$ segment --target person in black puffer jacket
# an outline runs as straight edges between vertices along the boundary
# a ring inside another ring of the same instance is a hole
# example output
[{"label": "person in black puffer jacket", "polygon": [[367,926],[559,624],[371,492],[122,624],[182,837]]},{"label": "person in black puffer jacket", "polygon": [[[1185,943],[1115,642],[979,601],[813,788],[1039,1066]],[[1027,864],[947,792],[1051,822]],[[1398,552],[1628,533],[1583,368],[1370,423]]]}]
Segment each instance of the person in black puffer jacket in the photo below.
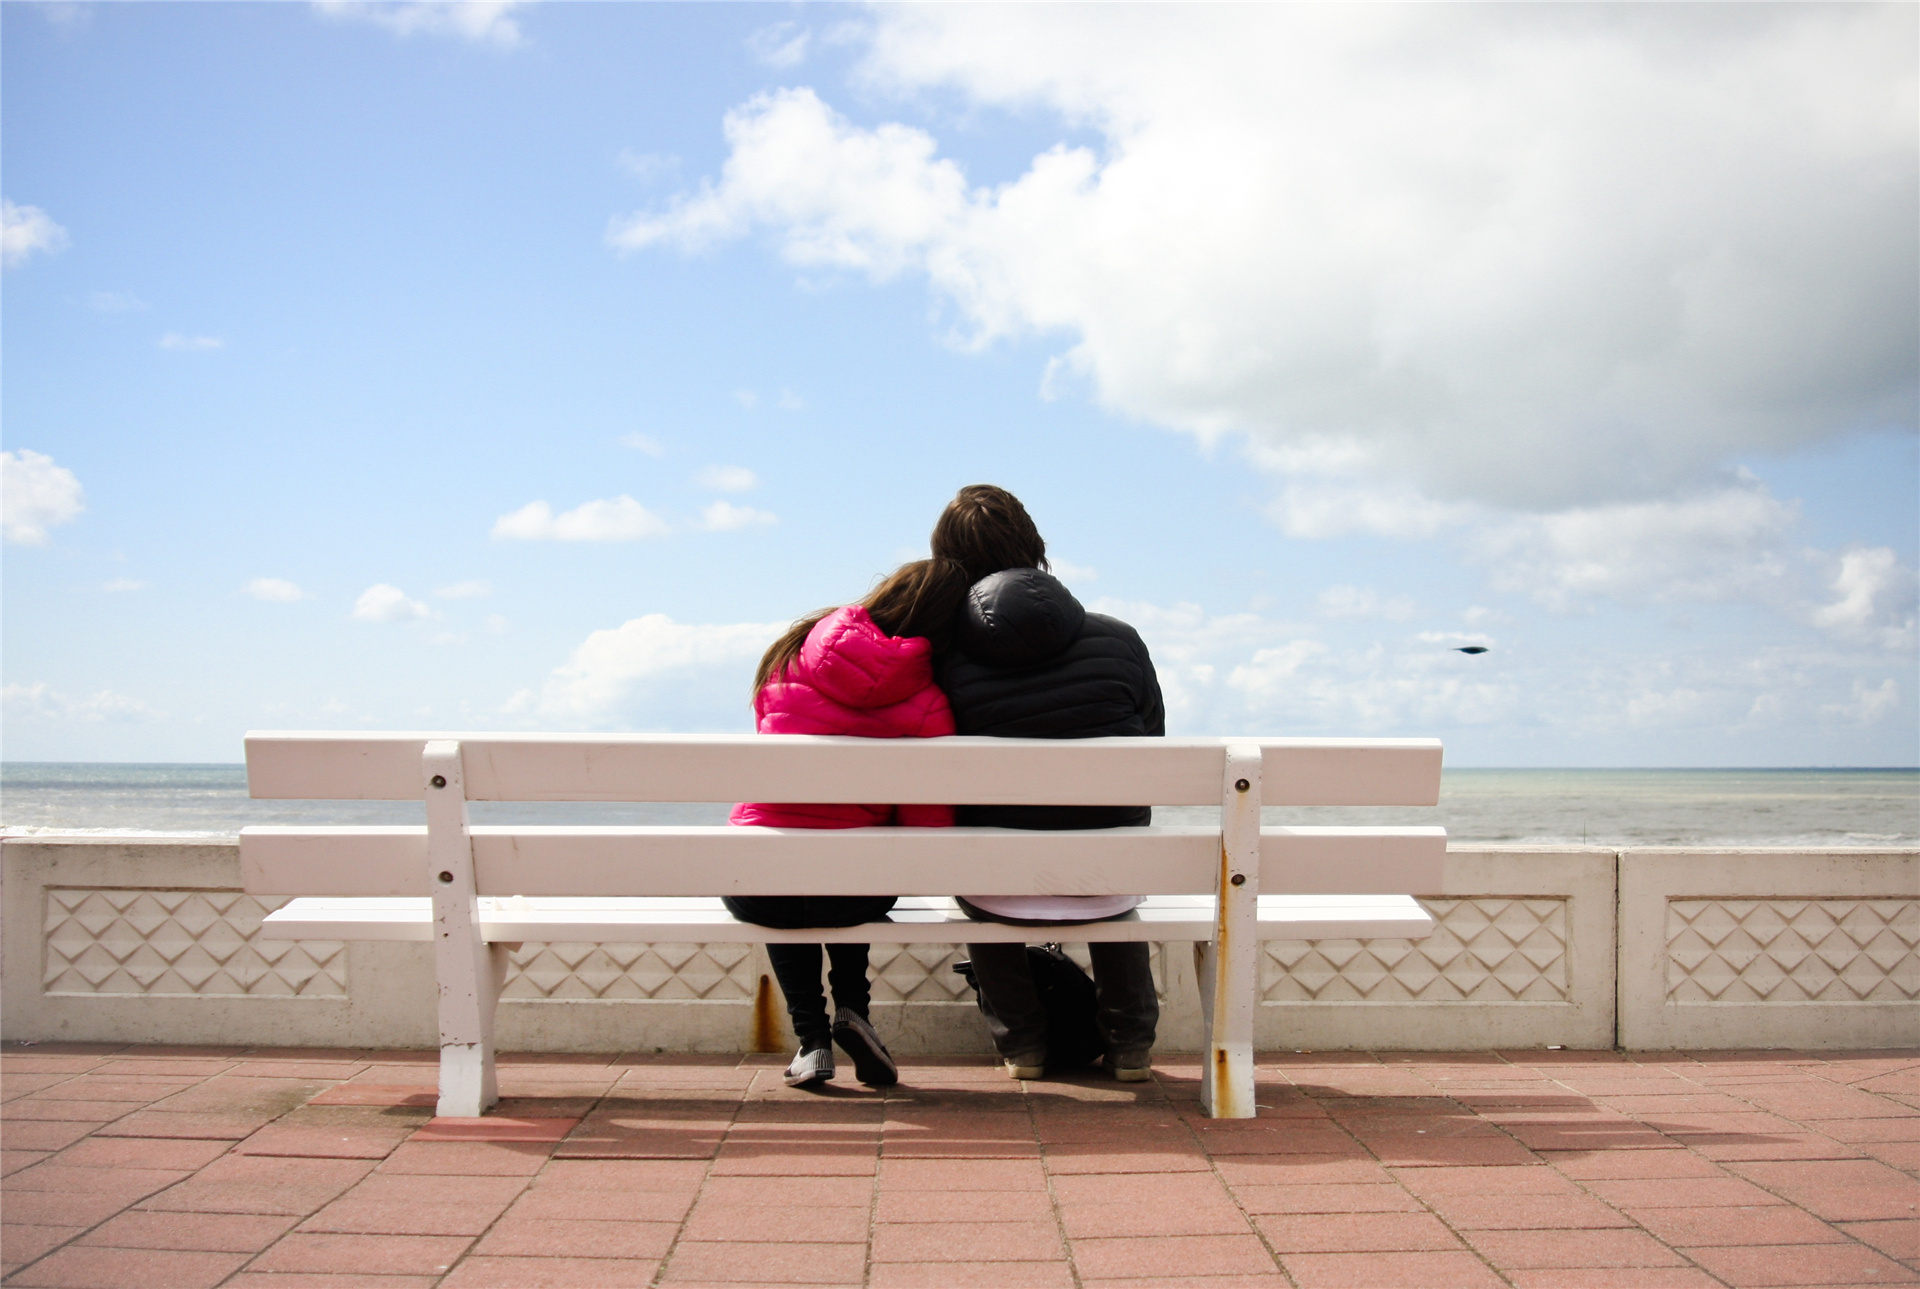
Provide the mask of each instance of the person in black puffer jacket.
[{"label": "person in black puffer jacket", "polygon": [[[1044,542],[1018,499],[1003,489],[978,484],[961,490],[934,527],[933,555],[959,561],[975,579],[955,625],[953,645],[936,664],[937,681],[947,694],[958,734],[1048,738],[1165,735],[1164,706],[1149,653],[1135,629],[1116,618],[1088,612],[1047,569]],[[1097,994],[1096,1014],[1110,1071],[1123,1082],[1147,1079],[1158,1014],[1146,942],[1090,944]],[[1046,1065],[1046,1013],[1034,985],[1023,944],[979,943],[967,945],[990,1033],[1013,1078],[1039,1078]],[[1139,896],[979,896],[959,901],[971,918],[1026,925],[1059,925],[1131,916]],[[1142,826],[1151,823],[1151,807],[1063,805],[993,806],[957,805],[956,825],[1048,829]]]}]

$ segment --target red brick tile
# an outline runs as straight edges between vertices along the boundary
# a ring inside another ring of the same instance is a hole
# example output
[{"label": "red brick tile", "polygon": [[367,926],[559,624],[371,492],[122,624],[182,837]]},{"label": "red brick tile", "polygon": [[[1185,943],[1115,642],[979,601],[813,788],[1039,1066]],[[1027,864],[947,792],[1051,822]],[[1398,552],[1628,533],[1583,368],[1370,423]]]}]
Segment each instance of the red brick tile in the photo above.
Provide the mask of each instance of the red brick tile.
[{"label": "red brick tile", "polygon": [[340,1273],[264,1273],[242,1272],[223,1284],[222,1289],[432,1289],[440,1280],[435,1276],[393,1276]]},{"label": "red brick tile", "polygon": [[1466,1233],[1467,1240],[1493,1264],[1502,1268],[1618,1267],[1669,1266],[1682,1265],[1681,1258],[1639,1230],[1588,1230],[1476,1231]]},{"label": "red brick tile", "polygon": [[1176,1277],[1270,1273],[1274,1268],[1273,1258],[1253,1235],[1239,1235],[1096,1239],[1077,1239],[1072,1242],[1073,1259],[1083,1278],[1089,1280],[1129,1277]]},{"label": "red brick tile", "polygon": [[541,1171],[552,1154],[552,1147],[543,1143],[414,1142],[408,1141],[398,1146],[379,1166],[384,1173],[407,1173],[465,1175],[530,1176]]},{"label": "red brick tile", "polygon": [[[789,1178],[764,1176],[709,1177],[699,1189],[698,1196],[701,1203],[728,1206],[754,1205],[769,1206],[793,1206],[796,1200],[796,1183]],[[807,1178],[803,1186],[807,1206],[866,1209],[872,1204],[875,1181],[868,1177]]]},{"label": "red brick tile", "polygon": [[1074,1279],[1068,1264],[1062,1260],[1026,1262],[941,1262],[875,1263],[868,1283],[872,1289],[1073,1289]]},{"label": "red brick tile", "polygon": [[5,1104],[3,1117],[9,1124],[42,1121],[81,1121],[104,1122],[113,1120],[128,1112],[132,1107],[121,1101],[93,1101],[69,1099],[28,1097]]},{"label": "red brick tile", "polygon": [[290,1271],[376,1274],[429,1275],[445,1273],[473,1241],[467,1237],[346,1234],[310,1234],[296,1231],[282,1238],[248,1267],[252,1271]]},{"label": "red brick tile", "polygon": [[1231,1202],[1227,1190],[1214,1178],[1205,1174],[1086,1174],[1054,1178],[1053,1193],[1062,1205],[1082,1205],[1144,1203],[1160,1203],[1171,1207],[1181,1205],[1212,1206]]},{"label": "red brick tile", "polygon": [[883,1158],[926,1159],[1039,1159],[1041,1151],[1040,1143],[1029,1140],[951,1140],[917,1139],[902,1140],[889,1136],[883,1140],[881,1151]]},{"label": "red brick tile", "polygon": [[573,1257],[495,1257],[474,1255],[465,1259],[439,1284],[444,1289],[627,1289],[650,1285],[659,1267],[658,1260],[608,1259]]},{"label": "red brick tile", "polygon": [[[874,1176],[880,1164],[877,1140],[872,1146],[858,1149],[810,1149],[805,1143],[723,1143],[713,1160],[710,1175],[811,1177],[822,1176]],[[974,1161],[927,1161],[965,1163]]]},{"label": "red brick tile", "polygon": [[1726,1173],[1715,1164],[1686,1150],[1637,1150],[1608,1153],[1564,1152],[1543,1154],[1544,1160],[1566,1175],[1577,1180],[1605,1179],[1610,1180],[1667,1178],[1720,1177]]},{"label": "red brick tile", "polygon": [[1210,1171],[1210,1161],[1206,1155],[1191,1147],[1179,1150],[1125,1151],[1112,1145],[1089,1144],[1048,1146],[1045,1158],[1046,1170],[1054,1176],[1094,1173],[1181,1173]]},{"label": "red brick tile", "polygon": [[1689,1249],[1686,1254],[1712,1274],[1732,1286],[1886,1285],[1920,1283],[1920,1276],[1870,1249],[1856,1245],[1788,1245]]},{"label": "red brick tile", "polygon": [[1554,1169],[1537,1166],[1496,1166],[1492,1167],[1424,1168],[1398,1170],[1391,1176],[1413,1193],[1424,1196],[1445,1195],[1492,1195],[1575,1196],[1580,1189]]},{"label": "red brick tile", "polygon": [[1185,1286],[1189,1289],[1290,1289],[1290,1280],[1277,1268],[1268,1273],[1247,1273],[1234,1275],[1169,1278],[1162,1276],[1150,1277],[1082,1278],[1082,1284],[1093,1289],[1162,1289],[1166,1286]]},{"label": "red brick tile", "polygon": [[880,1162],[879,1183],[883,1192],[889,1190],[1046,1190],[1046,1175],[1037,1161],[1012,1160],[888,1160]]},{"label": "red brick tile", "polygon": [[365,1235],[448,1236],[479,1236],[504,1210],[507,1203],[453,1203],[416,1200],[402,1203],[381,1199],[356,1199],[350,1194],[331,1203],[300,1224],[300,1233],[341,1233]]},{"label": "red brick tile", "polygon": [[681,1241],[661,1276],[661,1283],[692,1282],[746,1282],[758,1285],[819,1283],[858,1284],[864,1279],[866,1256],[865,1246],[836,1244],[772,1244],[698,1243]]},{"label": "red brick tile", "polygon": [[1630,1283],[1624,1283],[1622,1272],[1616,1268],[1574,1268],[1508,1269],[1504,1273],[1518,1289],[1721,1289],[1721,1282],[1697,1269],[1689,1267],[1635,1267],[1630,1272]]},{"label": "red brick tile", "polygon": [[6,1223],[0,1226],[0,1260],[11,1266],[31,1261],[42,1256],[84,1232],[86,1228],[81,1226],[32,1224],[18,1219],[10,1212]]},{"label": "red brick tile", "polygon": [[1462,1243],[1438,1219],[1427,1213],[1394,1213],[1263,1216],[1255,1220],[1262,1234],[1274,1251],[1284,1254],[1296,1252],[1387,1252],[1460,1249]]},{"label": "red brick tile", "polygon": [[1910,1262],[1920,1262],[1920,1219],[1899,1219],[1901,1220],[1848,1223],[1839,1228],[1854,1238],[1892,1257]]},{"label": "red brick tile", "polygon": [[1442,1195],[1430,1197],[1429,1203],[1449,1225],[1461,1230],[1546,1230],[1620,1228],[1634,1225],[1629,1219],[1606,1204],[1585,1196],[1473,1195]]},{"label": "red brick tile", "polygon": [[1521,1166],[1539,1162],[1533,1152],[1506,1136],[1477,1136],[1437,1137],[1413,1135],[1395,1135],[1370,1138],[1364,1144],[1383,1165],[1398,1168],[1432,1166]]},{"label": "red brick tile", "polygon": [[266,1113],[175,1112],[144,1108],[102,1127],[98,1135],[113,1137],[173,1138],[236,1141],[249,1136],[272,1122],[274,1115]]},{"label": "red brick tile", "polygon": [[1419,1201],[1399,1185],[1367,1183],[1363,1184],[1301,1185],[1257,1185],[1235,1186],[1233,1195],[1249,1213],[1264,1214],[1418,1212],[1422,1207]]},{"label": "red brick tile", "polygon": [[556,1142],[567,1136],[580,1119],[563,1117],[517,1118],[501,1115],[473,1118],[435,1117],[414,1132],[410,1140],[424,1142]]},{"label": "red brick tile", "polygon": [[437,1090],[429,1085],[384,1084],[362,1083],[357,1081],[340,1083],[316,1095],[306,1103],[312,1106],[406,1106],[431,1109],[437,1104]]},{"label": "red brick tile", "polygon": [[1705,1158],[1717,1161],[1737,1161],[1816,1160],[1860,1158],[1863,1153],[1860,1149],[1816,1133],[1794,1133],[1790,1134],[1733,1134],[1679,1137],[1691,1150]]},{"label": "red brick tile", "polygon": [[137,1057],[123,1057],[110,1060],[95,1067],[105,1075],[155,1075],[171,1077],[211,1077],[231,1070],[235,1063],[229,1060],[190,1060],[144,1059]]},{"label": "red brick tile", "polygon": [[1795,1208],[1776,1204],[1761,1206],[1678,1208],[1654,1208],[1634,1211],[1632,1215],[1644,1229],[1665,1243],[1675,1247],[1749,1245],[1776,1245],[1844,1242],[1845,1237],[1833,1228]]},{"label": "red brick tile", "polygon": [[[706,1165],[700,1161],[664,1160],[563,1160],[556,1157],[540,1174],[536,1184],[541,1190],[558,1189],[603,1191],[690,1191],[699,1187],[706,1174]],[[392,1171],[391,1160],[382,1170]]]},{"label": "red brick tile", "polygon": [[1051,1221],[1053,1217],[1052,1201],[1045,1192],[1028,1190],[943,1192],[891,1190],[881,1192],[873,1213],[873,1222],[888,1224],[971,1221],[998,1222]]},{"label": "red brick tile", "polygon": [[1062,1205],[1059,1222],[1070,1239],[1112,1237],[1198,1235],[1240,1235],[1249,1232],[1247,1221],[1237,1206],[1229,1202],[1169,1204],[1160,1199],[1115,1203]]},{"label": "red brick tile", "polygon": [[8,1176],[39,1163],[51,1157],[53,1151],[0,1150],[0,1176]]},{"label": "red brick tile", "polygon": [[1593,1180],[1586,1183],[1586,1188],[1603,1200],[1623,1209],[1679,1208],[1781,1204],[1785,1202],[1743,1179],[1730,1176],[1685,1179],[1681,1184],[1668,1179]]},{"label": "red brick tile", "polygon": [[1386,1183],[1392,1177],[1375,1159],[1331,1156],[1262,1155],[1221,1157],[1214,1160],[1214,1170],[1231,1186],[1268,1184],[1281,1185]]},{"label": "red brick tile", "polygon": [[1793,1202],[1829,1222],[1883,1220],[1912,1217],[1920,1207],[1920,1182],[1876,1161],[1809,1161],[1798,1163],[1775,1162],[1734,1165],[1732,1169],[1761,1186]]},{"label": "red brick tile", "polygon": [[718,1151],[725,1136],[723,1128],[705,1126],[686,1129],[663,1128],[641,1131],[599,1128],[589,1124],[553,1149],[556,1158],[594,1159],[711,1159]]},{"label": "red brick tile", "polygon": [[87,1122],[83,1123],[46,1121],[21,1122],[8,1120],[0,1122],[0,1147],[10,1151],[58,1151],[88,1136],[94,1130],[107,1126],[103,1123]]},{"label": "red brick tile", "polygon": [[475,1256],[538,1258],[563,1253],[570,1257],[657,1260],[663,1257],[673,1243],[678,1226],[669,1222],[601,1221],[570,1219],[535,1219],[508,1217],[500,1219],[473,1250]]},{"label": "red brick tile", "polygon": [[1910,1113],[1903,1118],[1856,1118],[1809,1121],[1806,1126],[1838,1141],[1860,1144],[1871,1144],[1920,1141],[1920,1114]]},{"label": "red brick tile", "polygon": [[245,1254],[238,1254],[67,1246],[9,1278],[9,1285],[57,1287],[61,1289],[99,1289],[103,1286],[137,1286],[141,1289],[211,1289],[247,1261]]},{"label": "red brick tile", "polygon": [[164,1169],[169,1170],[198,1170],[230,1150],[229,1142],[185,1139],[100,1138],[93,1137],[77,1143],[59,1155],[59,1164],[72,1167]]},{"label": "red brick tile", "polygon": [[[1138,1145],[1191,1147],[1194,1135],[1185,1121],[1171,1115],[1086,1114],[1085,1113],[1042,1115],[1025,1128],[1025,1135],[1048,1145],[1096,1142],[1117,1142]],[[1028,1124],[1027,1116],[1003,1116],[1017,1124]],[[1205,1123],[1230,1121],[1201,1120]],[[1018,1128],[1008,1130],[1011,1136]]]},{"label": "red brick tile", "polygon": [[31,1192],[53,1192],[117,1197],[125,1204],[165,1188],[192,1175],[186,1170],[123,1167],[116,1169],[106,1169],[68,1166],[60,1156],[9,1179],[7,1189],[13,1195]]},{"label": "red brick tile", "polygon": [[782,1205],[721,1203],[703,1195],[687,1222],[683,1237],[690,1241],[801,1243],[866,1243],[870,1227],[869,1207],[864,1203],[857,1207],[824,1207],[790,1190],[787,1203]]},{"label": "red brick tile", "polygon": [[77,1194],[65,1192],[14,1192],[5,1196],[5,1214],[7,1221],[32,1225],[89,1227],[107,1219],[127,1207],[129,1201],[118,1196]]},{"label": "red brick tile", "polygon": [[77,1243],[84,1246],[238,1253],[255,1253],[271,1245],[291,1228],[295,1219],[286,1216],[183,1213],[130,1209],[91,1231]]},{"label": "red brick tile", "polygon": [[601,1221],[678,1222],[685,1218],[695,1200],[693,1191],[677,1192],[620,1190],[597,1193],[575,1189],[543,1188],[525,1191],[507,1212],[510,1217],[534,1219],[551,1218]]},{"label": "red brick tile", "polygon": [[1301,1289],[1457,1289],[1501,1289],[1503,1282],[1470,1252],[1440,1251],[1436,1252],[1306,1254],[1287,1255],[1281,1262]]},{"label": "red brick tile", "polygon": [[1064,1256],[1057,1227],[1051,1220],[1026,1222],[983,1222],[913,1223],[875,1226],[872,1238],[872,1256],[875,1261],[896,1262],[929,1261],[1048,1261]]}]

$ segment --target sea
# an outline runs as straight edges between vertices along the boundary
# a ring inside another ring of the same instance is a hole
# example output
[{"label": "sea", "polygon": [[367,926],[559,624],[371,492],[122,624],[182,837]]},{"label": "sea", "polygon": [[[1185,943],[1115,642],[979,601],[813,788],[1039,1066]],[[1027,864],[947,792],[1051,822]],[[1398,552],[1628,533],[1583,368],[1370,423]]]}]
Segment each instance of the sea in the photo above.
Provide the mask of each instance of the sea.
[{"label": "sea", "polygon": [[[1442,824],[1455,842],[1629,846],[1913,847],[1920,844],[1920,769],[1450,769],[1444,772],[1439,805],[1432,808],[1268,808],[1267,823],[1374,824]],[[424,823],[424,808],[415,802],[255,801],[247,796],[244,766],[236,764],[5,763],[0,765],[0,831],[12,836],[56,834],[230,837],[247,825]],[[473,822],[487,824],[723,824],[729,804],[474,803]],[[1203,823],[1217,817],[1217,809],[1172,807],[1156,810],[1156,823]]]}]

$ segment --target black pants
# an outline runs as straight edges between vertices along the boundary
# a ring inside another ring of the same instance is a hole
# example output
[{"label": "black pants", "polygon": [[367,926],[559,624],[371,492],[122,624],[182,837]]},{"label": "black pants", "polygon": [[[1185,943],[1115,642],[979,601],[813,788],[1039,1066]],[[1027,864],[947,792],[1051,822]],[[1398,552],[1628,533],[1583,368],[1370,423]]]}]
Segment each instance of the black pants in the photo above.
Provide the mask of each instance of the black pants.
[{"label": "black pants", "polygon": [[[1108,1064],[1135,1068],[1145,1065],[1155,1037],[1159,1006],[1150,970],[1150,946],[1144,942],[1090,942],[1089,946],[1096,989],[1096,1021],[1107,1046]],[[980,995],[989,1004],[983,1010],[992,1039],[1003,1058],[1028,1062],[1046,1051],[1046,1014],[1030,975],[1024,944],[998,942],[967,945]],[[1003,921],[962,901],[962,907],[975,920]],[[1075,924],[1056,924],[1066,929]]]},{"label": "black pants", "polygon": [[[780,929],[851,926],[885,919],[898,897],[832,896],[723,896],[725,907],[740,921]],[[831,1029],[821,978],[823,945],[772,943],[766,949],[803,1051],[828,1043]],[[828,981],[835,1009],[867,1014],[869,1008],[868,945],[836,943],[824,946],[828,967]]]}]

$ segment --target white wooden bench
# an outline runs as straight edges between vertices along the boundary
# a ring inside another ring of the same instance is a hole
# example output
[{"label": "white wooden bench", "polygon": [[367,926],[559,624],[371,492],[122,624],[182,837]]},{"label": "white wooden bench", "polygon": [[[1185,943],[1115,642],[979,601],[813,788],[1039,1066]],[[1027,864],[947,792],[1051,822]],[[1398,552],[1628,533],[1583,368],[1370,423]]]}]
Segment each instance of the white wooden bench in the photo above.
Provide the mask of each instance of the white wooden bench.
[{"label": "white wooden bench", "polygon": [[[952,943],[1033,939],[1035,930],[966,920],[951,895],[1147,895],[1135,918],[1076,926],[1057,934],[1067,939],[1194,943],[1207,1039],[1203,1102],[1213,1117],[1253,1116],[1253,1026],[1261,939],[1421,938],[1433,922],[1412,895],[1441,891],[1446,832],[1440,827],[1260,827],[1260,806],[1435,805],[1442,752],[1437,740],[1146,738],[1039,740],[960,737],[886,740],[804,736],[252,733],[246,741],[250,796],[261,799],[425,799],[427,826],[248,827],[239,836],[246,891],[298,897],[268,916],[262,934],[272,938],[434,940],[439,993],[440,1115],[476,1116],[496,1102],[492,1022],[509,946],[522,941]],[[1051,832],[982,828],[799,829],[665,826],[470,826],[468,801],[725,802],[738,801],[1221,806],[1220,827],[1153,827]],[[890,921],[840,929],[776,930],[734,921],[718,896],[901,894]]]}]

